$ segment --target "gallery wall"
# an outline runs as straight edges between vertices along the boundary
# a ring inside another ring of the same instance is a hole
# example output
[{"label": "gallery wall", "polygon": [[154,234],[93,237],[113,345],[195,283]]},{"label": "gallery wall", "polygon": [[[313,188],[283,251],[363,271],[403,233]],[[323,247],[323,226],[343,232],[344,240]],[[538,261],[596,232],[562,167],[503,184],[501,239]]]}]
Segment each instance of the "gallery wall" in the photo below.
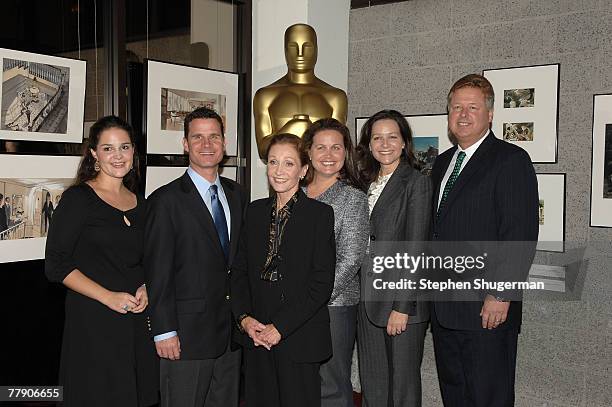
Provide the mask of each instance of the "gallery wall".
[{"label": "gallery wall", "polygon": [[[577,301],[530,301],[525,303],[523,328],[520,336],[517,372],[517,406],[612,406],[612,393],[609,388],[612,375],[612,228],[589,228],[593,94],[612,92],[612,69],[609,62],[612,55],[612,8],[607,0],[513,0],[412,0],[406,2],[351,10],[350,15],[350,37],[348,94],[349,102],[349,127],[354,127],[354,118],[370,115],[384,108],[392,108],[408,115],[445,113],[445,97],[452,83],[464,75],[488,69],[560,63],[558,158],[557,164],[540,164],[535,166],[537,173],[566,173],[565,239],[568,250],[573,247],[584,251],[583,269],[574,288],[581,295]],[[430,334],[428,334],[423,365],[423,390],[424,406],[441,406]],[[535,260],[540,264],[555,264],[563,254],[539,252]]]}]

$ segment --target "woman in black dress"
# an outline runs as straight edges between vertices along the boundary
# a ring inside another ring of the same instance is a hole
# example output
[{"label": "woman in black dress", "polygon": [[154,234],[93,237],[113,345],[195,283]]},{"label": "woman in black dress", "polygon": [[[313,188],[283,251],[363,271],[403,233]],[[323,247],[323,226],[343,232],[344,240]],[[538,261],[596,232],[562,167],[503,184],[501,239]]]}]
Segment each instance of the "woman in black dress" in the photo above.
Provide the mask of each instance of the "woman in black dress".
[{"label": "woman in black dress", "polygon": [[45,272],[49,280],[63,283],[68,288],[65,310],[65,322],[60,369],[60,384],[64,386],[64,406],[147,406],[157,402],[158,375],[157,360],[153,343],[149,336],[148,321],[144,311],[148,302],[142,265],[145,200],[135,193],[138,179],[138,164],[131,127],[120,118],[109,116],[98,120],[91,128],[88,145],[78,171],[75,184],[64,192],[62,199],[54,213],[47,238]]}]

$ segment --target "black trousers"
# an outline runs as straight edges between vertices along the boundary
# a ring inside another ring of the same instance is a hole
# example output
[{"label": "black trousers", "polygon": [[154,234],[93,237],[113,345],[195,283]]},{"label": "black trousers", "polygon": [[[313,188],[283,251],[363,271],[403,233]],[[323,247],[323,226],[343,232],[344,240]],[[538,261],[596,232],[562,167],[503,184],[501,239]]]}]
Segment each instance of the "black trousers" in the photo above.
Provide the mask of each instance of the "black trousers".
[{"label": "black trousers", "polygon": [[160,375],[161,407],[238,407],[241,354],[241,350],[231,351],[228,346],[228,351],[216,359],[192,360],[176,360],[160,359]]},{"label": "black trousers", "polygon": [[432,313],[432,330],[437,370],[444,407],[510,407],[514,405],[514,390],[518,332],[518,328],[499,328],[491,330],[483,329],[475,331],[461,330],[453,330],[441,327]]},{"label": "black trousers", "polygon": [[297,363],[293,361],[290,353],[280,344],[269,351],[262,347],[244,350],[245,362],[245,380],[246,402],[249,407],[321,407],[321,382],[319,373],[320,363]]}]

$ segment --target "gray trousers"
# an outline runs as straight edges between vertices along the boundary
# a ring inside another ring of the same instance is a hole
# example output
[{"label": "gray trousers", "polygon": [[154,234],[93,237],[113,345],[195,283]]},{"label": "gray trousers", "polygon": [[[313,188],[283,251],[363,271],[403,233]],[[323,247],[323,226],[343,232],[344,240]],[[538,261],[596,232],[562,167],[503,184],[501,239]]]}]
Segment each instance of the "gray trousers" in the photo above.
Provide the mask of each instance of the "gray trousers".
[{"label": "gray trousers", "polygon": [[161,407],[238,407],[241,354],[240,350],[233,351],[227,350],[224,354],[215,359],[193,360],[176,360],[160,359],[160,377]]},{"label": "gray trousers", "polygon": [[354,407],[352,392],[351,375],[352,353],[356,335],[357,304],[353,306],[329,306],[331,336],[332,342],[333,356],[321,366],[320,370],[321,382],[321,407]]},{"label": "gray trousers", "polygon": [[358,334],[357,338],[358,346],[359,366],[362,394],[362,407],[421,407],[421,378],[420,371],[423,354],[424,340],[428,322],[409,324],[405,332],[397,336],[389,336],[386,332],[386,328],[376,326],[369,321],[365,308],[361,302],[358,313]]}]

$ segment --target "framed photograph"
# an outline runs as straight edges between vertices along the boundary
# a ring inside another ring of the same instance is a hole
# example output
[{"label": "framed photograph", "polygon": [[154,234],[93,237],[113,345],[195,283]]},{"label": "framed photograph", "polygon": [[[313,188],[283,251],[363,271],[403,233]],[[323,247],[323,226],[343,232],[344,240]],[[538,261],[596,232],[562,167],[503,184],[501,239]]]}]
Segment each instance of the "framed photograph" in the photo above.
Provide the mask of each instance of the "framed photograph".
[{"label": "framed photograph", "polygon": [[594,95],[593,131],[592,140],[591,195],[590,222],[590,227],[612,227],[612,94]]},{"label": "framed photograph", "polygon": [[86,80],[86,61],[11,50],[0,48],[0,58],[2,66],[2,79],[0,83],[0,139],[54,142],[81,143],[83,136],[84,107]]},{"label": "framed photograph", "polygon": [[561,173],[548,173],[544,174],[537,174],[539,201],[539,232],[537,250],[545,251],[560,252],[564,252],[565,214],[565,199],[566,175]]},{"label": "framed photograph", "polygon": [[[169,167],[147,166],[145,184],[145,197],[147,197],[157,189],[182,176],[188,168],[186,167]],[[219,167],[220,175],[233,180],[236,181],[237,177],[237,167]]]},{"label": "framed photograph", "polygon": [[496,137],[517,145],[526,150],[534,163],[557,163],[558,117],[559,64],[535,66],[484,70],[483,74],[492,84],[495,92],[494,115],[492,129]]},{"label": "framed photograph", "polygon": [[221,116],[224,123],[226,142],[226,156],[237,156],[238,105],[238,95],[239,87],[238,74],[214,70],[147,60],[145,69],[146,75],[146,116],[145,125],[147,140],[147,154],[183,154],[182,140],[184,135],[183,130],[183,124],[185,116],[197,107],[207,107],[215,111]]},{"label": "framed photograph", "polygon": [[[454,146],[448,136],[447,114],[432,114],[430,115],[410,115],[404,116],[407,120],[413,133],[413,140],[416,158],[424,174],[430,174],[434,161],[438,154]],[[362,128],[369,117],[359,117],[355,119],[355,133],[359,139],[359,136]]]},{"label": "framed photograph", "polygon": [[0,192],[3,196],[0,206],[0,251],[0,262],[10,262],[40,259],[44,258],[46,238],[50,222],[63,193],[73,182],[81,157],[72,157],[12,155],[5,155],[0,162]]}]

